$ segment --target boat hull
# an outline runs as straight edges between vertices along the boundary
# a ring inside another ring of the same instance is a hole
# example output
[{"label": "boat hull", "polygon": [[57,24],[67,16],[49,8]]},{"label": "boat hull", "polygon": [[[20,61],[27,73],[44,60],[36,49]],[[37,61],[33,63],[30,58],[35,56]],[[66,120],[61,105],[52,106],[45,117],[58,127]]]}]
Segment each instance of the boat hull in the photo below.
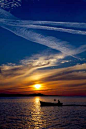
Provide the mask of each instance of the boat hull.
[{"label": "boat hull", "polygon": [[62,106],[64,104],[62,103],[56,103],[46,102],[40,101],[40,105],[43,106]]}]

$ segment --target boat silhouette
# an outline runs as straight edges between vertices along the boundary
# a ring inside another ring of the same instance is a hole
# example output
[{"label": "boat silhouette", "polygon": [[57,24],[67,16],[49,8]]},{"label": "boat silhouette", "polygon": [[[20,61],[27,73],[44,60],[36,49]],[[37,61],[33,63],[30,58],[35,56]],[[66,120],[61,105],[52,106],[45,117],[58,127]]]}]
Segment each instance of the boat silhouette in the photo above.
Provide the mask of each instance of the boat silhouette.
[{"label": "boat silhouette", "polygon": [[86,107],[86,105],[73,104],[62,105],[64,104],[59,101],[57,102],[59,103],[48,102],[40,101],[40,106],[59,106],[57,107],[64,106],[81,106]]},{"label": "boat silhouette", "polygon": [[57,103],[47,102],[40,101],[41,106],[62,106],[64,104],[60,102]]}]

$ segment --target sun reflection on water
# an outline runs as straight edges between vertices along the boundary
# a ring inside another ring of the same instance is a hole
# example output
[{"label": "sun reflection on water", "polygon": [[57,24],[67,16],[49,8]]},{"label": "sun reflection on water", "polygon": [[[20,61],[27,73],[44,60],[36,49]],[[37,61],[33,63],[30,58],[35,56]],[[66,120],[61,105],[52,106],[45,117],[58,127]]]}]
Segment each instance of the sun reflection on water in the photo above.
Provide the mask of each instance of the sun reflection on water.
[{"label": "sun reflection on water", "polygon": [[39,103],[40,97],[36,97],[35,100],[35,107],[33,109],[32,115],[32,119],[34,122],[34,126],[35,128],[33,129],[37,129],[42,128],[42,123],[43,125],[42,120],[42,116],[40,106],[40,101]]},{"label": "sun reflection on water", "polygon": [[36,97],[35,100],[36,103],[38,104],[40,100],[39,97]]}]

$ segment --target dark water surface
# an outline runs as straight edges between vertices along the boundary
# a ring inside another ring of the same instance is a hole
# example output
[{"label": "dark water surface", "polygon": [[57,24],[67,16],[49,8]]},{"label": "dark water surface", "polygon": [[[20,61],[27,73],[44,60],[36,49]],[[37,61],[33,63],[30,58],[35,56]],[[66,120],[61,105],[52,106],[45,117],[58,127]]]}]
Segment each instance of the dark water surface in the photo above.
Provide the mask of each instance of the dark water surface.
[{"label": "dark water surface", "polygon": [[40,100],[46,101],[53,102],[54,98],[58,99],[65,104],[85,104],[86,106],[86,97],[57,97],[53,96],[55,97],[1,97],[0,100],[0,129],[86,129],[86,107],[80,107],[82,106],[76,107],[78,106],[74,107],[72,106],[68,107],[62,106],[64,107],[40,107],[39,99]]}]

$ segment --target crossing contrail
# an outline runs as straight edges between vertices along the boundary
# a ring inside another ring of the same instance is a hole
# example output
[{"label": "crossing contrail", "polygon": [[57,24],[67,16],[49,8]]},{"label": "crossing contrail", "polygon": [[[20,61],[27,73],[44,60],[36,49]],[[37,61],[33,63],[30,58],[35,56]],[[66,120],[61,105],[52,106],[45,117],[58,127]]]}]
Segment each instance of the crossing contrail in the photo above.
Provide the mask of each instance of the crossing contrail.
[{"label": "crossing contrail", "polygon": [[[37,32],[38,29],[44,30],[55,31],[68,33],[75,34],[86,35],[86,31],[71,29],[55,27],[40,25],[41,24],[45,24],[50,25],[50,24],[54,25],[58,23],[59,26],[61,24],[67,26],[69,25],[75,27],[73,26],[77,25],[81,27],[82,25],[82,29],[84,24],[84,27],[86,23],[72,23],[67,24],[66,22],[62,23],[64,22],[51,22],[47,21],[49,22],[42,21],[38,22],[40,21],[36,21],[30,22],[32,21],[27,21],[21,20],[17,18],[8,12],[2,9],[0,9],[0,26],[10,31],[15,34],[28,40],[32,42],[38,43],[46,46],[59,51],[63,53],[67,56],[73,56],[82,52],[86,51],[86,45],[83,45],[78,48],[76,48],[73,46],[68,43],[70,42],[59,40],[61,39],[57,39],[56,37],[44,35]],[[81,24],[81,26],[79,25]],[[38,25],[35,25],[36,24]]]}]

